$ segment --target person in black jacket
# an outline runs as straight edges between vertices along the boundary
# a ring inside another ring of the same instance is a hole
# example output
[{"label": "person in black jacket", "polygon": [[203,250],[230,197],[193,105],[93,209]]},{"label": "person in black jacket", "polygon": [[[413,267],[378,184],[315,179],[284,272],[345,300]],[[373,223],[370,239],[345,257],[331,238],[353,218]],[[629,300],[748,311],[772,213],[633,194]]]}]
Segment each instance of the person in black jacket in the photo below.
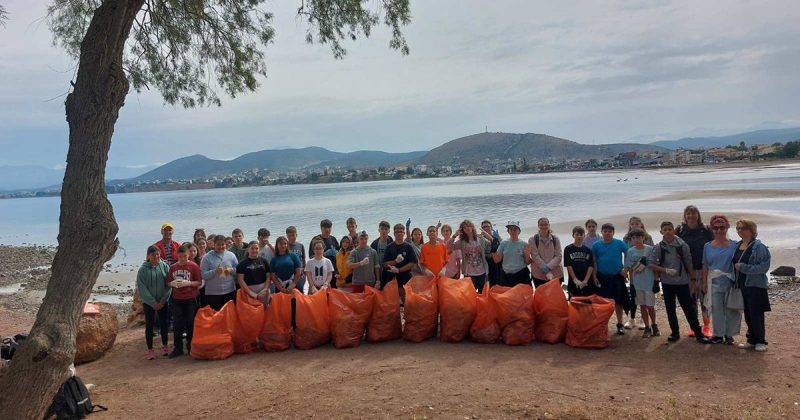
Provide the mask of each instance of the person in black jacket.
[{"label": "person in black jacket", "polygon": [[[683,222],[676,230],[676,236],[680,237],[689,247],[692,258],[692,266],[689,272],[690,276],[690,292],[695,306],[699,300],[703,321],[702,331],[704,336],[711,337],[710,318],[710,306],[707,302],[706,296],[709,294],[707,282],[702,275],[702,263],[703,251],[705,244],[713,240],[713,232],[703,224],[699,209],[693,205],[689,205],[684,209],[683,216]],[[694,332],[690,330],[688,334],[690,337],[694,336]]]}]

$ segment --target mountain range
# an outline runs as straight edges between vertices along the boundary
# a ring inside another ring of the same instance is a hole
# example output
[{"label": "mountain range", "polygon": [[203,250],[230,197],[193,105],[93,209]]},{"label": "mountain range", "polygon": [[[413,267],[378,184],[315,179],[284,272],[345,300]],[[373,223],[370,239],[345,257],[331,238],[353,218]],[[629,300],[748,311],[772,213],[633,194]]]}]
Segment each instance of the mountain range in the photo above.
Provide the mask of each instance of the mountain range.
[{"label": "mountain range", "polygon": [[760,130],[752,131],[730,135],[714,137],[688,137],[675,140],[669,140],[657,141],[649,144],[665,147],[670,149],[687,148],[695,149],[704,148],[723,147],[729,145],[739,145],[743,140],[746,145],[761,144],[771,144],[777,142],[783,142],[792,141],[800,139],[800,127]]}]

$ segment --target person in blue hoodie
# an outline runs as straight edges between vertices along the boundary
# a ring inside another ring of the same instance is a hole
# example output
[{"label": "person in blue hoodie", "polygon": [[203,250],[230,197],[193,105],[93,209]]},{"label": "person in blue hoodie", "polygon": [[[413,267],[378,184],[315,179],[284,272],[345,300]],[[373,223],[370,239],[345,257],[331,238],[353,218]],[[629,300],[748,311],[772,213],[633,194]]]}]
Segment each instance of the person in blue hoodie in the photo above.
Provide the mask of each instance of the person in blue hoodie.
[{"label": "person in blue hoodie", "polygon": [[768,286],[767,274],[771,261],[771,256],[768,249],[757,237],[757,224],[749,219],[742,219],[736,222],[736,230],[741,239],[737,245],[733,258],[736,281],[743,293],[745,322],[748,328],[747,341],[739,344],[739,348],[750,349],[760,352],[767,351],[767,342],[765,336],[765,313],[771,311],[767,290]]},{"label": "person in blue hoodie", "polygon": [[238,265],[238,258],[230,251],[226,250],[226,238],[222,235],[217,235],[214,239],[214,246],[213,251],[209,252],[202,258],[200,268],[203,279],[205,282],[205,303],[218,312],[228,301],[235,300],[235,295],[236,291],[235,282],[236,269]]},{"label": "person in blue hoodie", "polygon": [[155,358],[155,353],[153,347],[153,329],[157,312],[158,316],[159,329],[162,345],[161,352],[163,356],[169,356],[168,339],[168,323],[169,317],[167,304],[171,294],[171,290],[166,283],[169,266],[160,257],[160,250],[152,245],[147,248],[147,259],[140,267],[137,274],[137,286],[142,303],[145,316],[145,335],[147,347],[147,359],[151,360]]}]

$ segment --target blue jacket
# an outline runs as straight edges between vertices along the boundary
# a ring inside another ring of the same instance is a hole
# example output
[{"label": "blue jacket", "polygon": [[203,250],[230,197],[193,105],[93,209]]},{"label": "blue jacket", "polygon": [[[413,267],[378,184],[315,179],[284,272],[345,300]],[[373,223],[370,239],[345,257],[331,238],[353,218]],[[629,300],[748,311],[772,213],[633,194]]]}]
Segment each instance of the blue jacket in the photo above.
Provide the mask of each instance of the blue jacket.
[{"label": "blue jacket", "polygon": [[[732,261],[735,263],[741,263],[740,269],[740,273],[745,275],[744,286],[751,287],[768,288],[768,283],[767,272],[769,271],[771,260],[771,256],[767,246],[764,245],[761,241],[756,239],[748,247],[743,254],[740,261]],[[739,240],[737,247],[742,243]]]}]

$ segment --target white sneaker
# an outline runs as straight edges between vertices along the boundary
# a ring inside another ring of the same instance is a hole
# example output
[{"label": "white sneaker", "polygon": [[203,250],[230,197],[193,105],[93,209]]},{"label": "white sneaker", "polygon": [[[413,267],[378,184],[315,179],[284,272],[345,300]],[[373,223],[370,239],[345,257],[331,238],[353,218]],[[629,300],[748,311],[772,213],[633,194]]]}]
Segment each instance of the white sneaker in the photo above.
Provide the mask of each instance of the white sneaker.
[{"label": "white sneaker", "polygon": [[753,349],[755,346],[753,344],[746,342],[742,342],[744,343],[740,343],[736,346],[740,349]]},{"label": "white sneaker", "polygon": [[629,319],[625,321],[624,325],[623,325],[625,329],[632,329],[632,323],[630,319]]},{"label": "white sneaker", "polygon": [[769,349],[768,348],[766,344],[757,344],[754,349],[755,351],[760,352],[765,352]]},{"label": "white sneaker", "polygon": [[644,330],[646,327],[643,320],[641,319],[639,319],[636,325],[639,330]]}]

